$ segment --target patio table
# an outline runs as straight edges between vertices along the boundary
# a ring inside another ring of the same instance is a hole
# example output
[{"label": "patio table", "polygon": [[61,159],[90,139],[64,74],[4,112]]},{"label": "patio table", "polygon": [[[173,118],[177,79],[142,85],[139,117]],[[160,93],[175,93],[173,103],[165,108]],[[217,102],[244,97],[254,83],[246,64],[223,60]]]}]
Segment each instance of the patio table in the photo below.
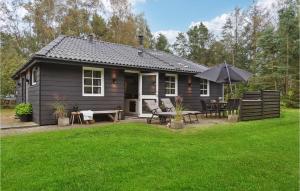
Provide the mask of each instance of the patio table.
[{"label": "patio table", "polygon": [[217,112],[218,117],[221,117],[221,112],[222,110],[225,111],[227,107],[228,102],[224,101],[215,101],[210,103],[214,109],[215,107]]}]

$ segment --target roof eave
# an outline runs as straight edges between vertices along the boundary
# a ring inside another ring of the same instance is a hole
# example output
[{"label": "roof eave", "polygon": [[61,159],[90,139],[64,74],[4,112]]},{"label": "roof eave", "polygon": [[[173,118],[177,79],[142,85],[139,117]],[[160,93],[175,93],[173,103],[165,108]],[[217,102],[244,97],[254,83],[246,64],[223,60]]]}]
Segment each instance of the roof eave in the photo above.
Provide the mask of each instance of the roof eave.
[{"label": "roof eave", "polygon": [[[37,55],[36,56],[35,54],[34,59],[40,59],[40,61],[47,61],[45,60],[52,61],[61,61],[65,63],[63,64],[67,64],[67,62],[78,63],[82,63],[99,65],[100,64],[104,66],[113,67],[118,67],[131,69],[132,68],[137,68],[136,66],[129,66],[121,65],[118,63],[110,63],[100,62],[90,61],[80,60],[68,59],[49,57]],[[152,70],[170,72],[176,72],[181,73],[194,74],[199,73],[199,71],[195,71],[179,70],[172,70],[159,68],[147,67],[138,67],[138,70],[139,69]],[[25,67],[24,69],[26,69]]]}]

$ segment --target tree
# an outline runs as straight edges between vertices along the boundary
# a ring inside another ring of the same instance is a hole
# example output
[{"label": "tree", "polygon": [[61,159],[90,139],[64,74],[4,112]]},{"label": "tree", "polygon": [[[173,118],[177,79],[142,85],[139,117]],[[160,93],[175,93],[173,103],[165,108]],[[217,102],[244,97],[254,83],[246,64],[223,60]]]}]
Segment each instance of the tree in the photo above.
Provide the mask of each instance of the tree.
[{"label": "tree", "polygon": [[30,0],[28,3],[24,4],[24,7],[28,12],[24,18],[25,21],[31,24],[32,24],[32,34],[37,40],[38,44],[36,44],[36,47],[32,47],[33,51],[37,51],[40,48],[44,46],[54,39],[56,35],[55,26],[56,20],[55,10],[56,12],[56,0],[44,0],[36,1],[38,0],[31,2]]},{"label": "tree", "polygon": [[203,64],[207,64],[209,61],[208,57],[207,56],[207,50],[212,40],[212,34],[210,33],[209,32],[206,26],[201,22],[199,25],[196,25],[190,28],[187,32],[189,45],[190,51],[189,58],[199,63]]},{"label": "tree", "polygon": [[14,94],[15,92],[15,83],[11,78],[12,74],[13,75],[17,68],[18,68],[24,63],[25,59],[25,57],[20,50],[17,45],[15,37],[12,37],[14,36],[3,33],[2,32],[0,36],[1,38],[1,66],[0,70],[1,70],[0,74],[1,88],[1,92],[0,94],[3,95]]},{"label": "tree", "polygon": [[270,26],[264,30],[261,35],[258,42],[260,49],[258,56],[259,61],[258,59],[260,70],[259,68],[259,73],[257,73],[259,79],[258,84],[261,84],[259,88],[266,89],[273,89],[278,90],[279,88],[278,84],[280,81],[280,77],[281,77],[279,68],[279,64],[277,55],[278,51],[278,38],[275,30],[274,27]]},{"label": "tree", "polygon": [[171,52],[169,43],[165,35],[164,35],[160,33],[156,39],[155,47],[158,51],[159,50],[167,52]]},{"label": "tree", "polygon": [[280,62],[286,64],[282,65],[284,79],[283,90],[283,94],[287,96],[289,105],[299,105],[299,24],[299,18],[297,6],[297,2],[292,0],[288,0],[284,2],[284,3],[282,8],[278,11],[279,21],[278,35],[279,37],[279,48]]},{"label": "tree", "polygon": [[96,38],[99,38],[103,40],[107,38],[108,29],[107,28],[105,20],[99,15],[96,13],[94,13],[92,19],[91,24],[92,32],[95,34]]},{"label": "tree", "polygon": [[239,7],[235,8],[233,13],[228,17],[224,26],[223,25],[222,37],[223,37],[222,41],[227,50],[229,50],[229,54],[227,57],[229,62],[233,65],[240,66],[245,65],[244,62],[243,58],[245,57],[242,44],[242,42],[241,42],[243,38],[242,33],[245,20],[245,15],[241,10]]},{"label": "tree", "polygon": [[179,56],[186,58],[188,57],[189,51],[189,46],[188,41],[184,33],[180,32],[176,38],[176,40],[172,46],[174,50],[174,53]]},{"label": "tree", "polygon": [[135,16],[135,20],[137,29],[136,28],[137,34],[138,35],[143,35],[144,37],[144,47],[147,48],[154,48],[154,45],[155,43],[153,39],[153,36],[146,20],[144,17],[144,14],[139,14]]}]

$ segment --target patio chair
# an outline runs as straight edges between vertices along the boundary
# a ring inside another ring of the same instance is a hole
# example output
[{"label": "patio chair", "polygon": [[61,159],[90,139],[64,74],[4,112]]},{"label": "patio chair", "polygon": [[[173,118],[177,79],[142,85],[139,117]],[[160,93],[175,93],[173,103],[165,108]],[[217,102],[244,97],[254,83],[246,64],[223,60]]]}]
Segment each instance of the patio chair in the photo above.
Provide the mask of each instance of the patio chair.
[{"label": "patio chair", "polygon": [[217,109],[213,106],[216,104],[212,104],[207,102],[203,100],[200,100],[202,108],[202,113],[206,113],[205,114],[207,118],[207,114],[210,113],[211,116],[213,114],[211,113],[216,113],[217,111]]},{"label": "patio chair", "polygon": [[[170,119],[175,116],[176,116],[176,112],[163,112],[154,100],[145,100],[143,101],[147,104],[146,105],[151,112],[152,114],[151,118],[149,118],[147,119],[147,123],[151,123],[151,122],[155,115],[156,116],[159,118],[160,124],[161,124],[166,121],[165,120],[169,118]],[[183,117],[184,122],[185,124],[184,114]]]},{"label": "patio chair", "polygon": [[218,108],[216,108],[218,113],[218,116],[221,117],[221,112],[223,114],[223,118],[224,117],[227,110],[227,104],[223,104],[219,102],[222,102],[218,100],[217,101],[216,107]]},{"label": "patio chair", "polygon": [[[167,111],[174,112],[175,112],[176,109],[175,108],[173,104],[170,99],[171,98],[161,98],[161,100],[163,104]],[[190,122],[191,122],[191,118],[190,115],[194,115],[196,117],[196,121],[200,122],[199,121],[198,116],[196,115],[201,114],[203,113],[199,111],[183,111],[184,116],[185,115],[188,115],[189,117]]]}]

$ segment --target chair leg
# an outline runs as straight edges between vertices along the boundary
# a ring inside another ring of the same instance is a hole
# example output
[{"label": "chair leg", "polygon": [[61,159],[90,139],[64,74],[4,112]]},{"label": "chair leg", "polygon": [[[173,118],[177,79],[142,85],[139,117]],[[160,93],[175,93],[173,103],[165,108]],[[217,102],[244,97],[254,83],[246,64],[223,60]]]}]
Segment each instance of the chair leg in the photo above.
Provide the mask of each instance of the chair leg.
[{"label": "chair leg", "polygon": [[191,117],[189,113],[188,115],[190,122],[191,124],[192,122]]},{"label": "chair leg", "polygon": [[196,120],[198,123],[199,121],[197,114],[195,114]]}]

